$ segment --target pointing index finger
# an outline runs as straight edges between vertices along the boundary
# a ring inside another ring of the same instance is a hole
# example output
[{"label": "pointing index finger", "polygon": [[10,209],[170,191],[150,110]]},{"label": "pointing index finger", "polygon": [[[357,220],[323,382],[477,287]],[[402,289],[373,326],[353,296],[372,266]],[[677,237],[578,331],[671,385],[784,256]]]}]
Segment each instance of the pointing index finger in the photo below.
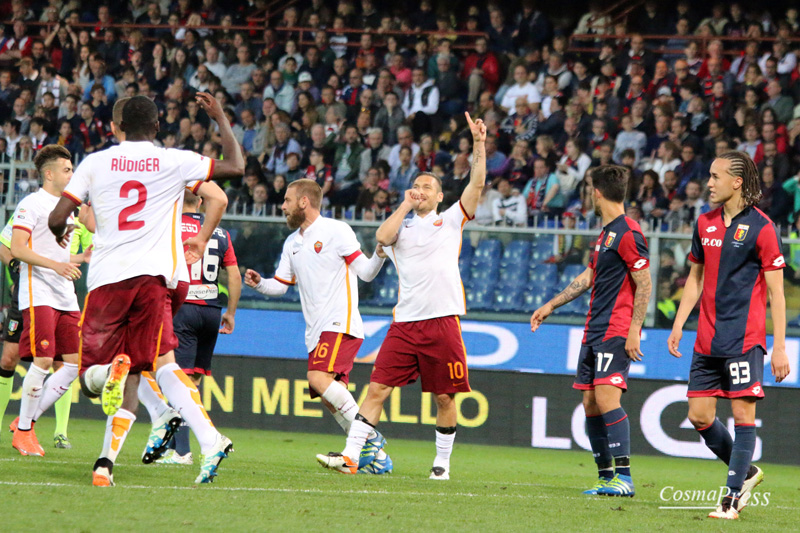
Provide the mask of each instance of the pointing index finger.
[{"label": "pointing index finger", "polygon": [[471,118],[470,113],[465,111],[465,115],[468,123],[470,126],[470,127],[475,125],[475,124]]}]

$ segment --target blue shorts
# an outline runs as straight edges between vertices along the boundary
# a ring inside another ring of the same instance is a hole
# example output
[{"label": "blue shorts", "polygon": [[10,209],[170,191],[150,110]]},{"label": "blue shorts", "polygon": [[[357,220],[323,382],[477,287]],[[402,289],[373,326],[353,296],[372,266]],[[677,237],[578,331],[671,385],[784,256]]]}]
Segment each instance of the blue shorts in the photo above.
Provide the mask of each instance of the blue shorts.
[{"label": "blue shorts", "polygon": [[595,345],[582,345],[579,357],[576,378],[572,388],[580,390],[594,390],[596,385],[612,385],[626,391],[628,374],[630,366],[630,359],[625,350],[626,337],[614,337]]},{"label": "blue shorts", "polygon": [[188,374],[196,374],[211,375],[211,361],[217,340],[221,317],[221,309],[217,307],[193,304],[187,301],[178,311],[173,320],[175,333],[179,344],[175,351],[176,363]]},{"label": "blue shorts", "polygon": [[764,359],[766,354],[762,346],[757,345],[744,354],[732,357],[716,356],[705,355],[694,352],[691,365],[687,397],[753,398],[760,399],[764,397],[763,383]]}]

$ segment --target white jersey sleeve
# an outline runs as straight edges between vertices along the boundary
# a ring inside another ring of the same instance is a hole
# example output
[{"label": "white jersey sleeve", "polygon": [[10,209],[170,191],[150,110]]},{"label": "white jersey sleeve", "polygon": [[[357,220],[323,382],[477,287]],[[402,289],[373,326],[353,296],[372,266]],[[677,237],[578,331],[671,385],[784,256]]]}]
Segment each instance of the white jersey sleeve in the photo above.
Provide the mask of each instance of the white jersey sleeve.
[{"label": "white jersey sleeve", "polygon": [[441,214],[443,220],[448,226],[460,229],[471,219],[467,214],[463,207],[460,200],[455,203]]},{"label": "white jersey sleeve", "polygon": [[284,244],[278,267],[275,272],[274,277],[276,280],[287,285],[294,285],[296,282],[296,277],[291,262],[291,253],[290,248],[295,234],[293,233]]},{"label": "white jersey sleeve", "polygon": [[214,171],[215,160],[187,150],[171,149],[167,149],[168,157],[173,158],[178,162],[178,166],[181,177],[187,187],[195,194],[201,183],[210,179]]},{"label": "white jersey sleeve", "polygon": [[93,174],[91,168],[95,158],[88,156],[82,161],[75,170],[66,188],[62,193],[62,196],[69,198],[78,206],[91,200],[89,194],[91,187],[91,178]]},{"label": "white jersey sleeve", "polygon": [[336,234],[336,250],[339,256],[343,257],[348,264],[360,254],[361,250],[361,246],[352,228],[347,223],[341,223],[342,228],[340,232]]}]

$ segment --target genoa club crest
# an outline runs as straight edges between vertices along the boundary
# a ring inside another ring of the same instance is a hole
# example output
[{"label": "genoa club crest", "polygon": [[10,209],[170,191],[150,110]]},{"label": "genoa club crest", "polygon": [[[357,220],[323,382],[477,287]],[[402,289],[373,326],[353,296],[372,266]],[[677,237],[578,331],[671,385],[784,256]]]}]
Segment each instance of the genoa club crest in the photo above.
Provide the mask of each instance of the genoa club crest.
[{"label": "genoa club crest", "polygon": [[314,244],[314,248],[315,252],[319,254],[321,252],[323,245],[324,244],[320,241],[318,241]]},{"label": "genoa club crest", "polygon": [[735,233],[734,238],[737,241],[741,242],[745,239],[749,229],[749,225],[739,224]]},{"label": "genoa club crest", "polygon": [[605,248],[606,247],[610,247],[611,245],[614,241],[616,236],[616,232],[609,232],[604,243]]}]

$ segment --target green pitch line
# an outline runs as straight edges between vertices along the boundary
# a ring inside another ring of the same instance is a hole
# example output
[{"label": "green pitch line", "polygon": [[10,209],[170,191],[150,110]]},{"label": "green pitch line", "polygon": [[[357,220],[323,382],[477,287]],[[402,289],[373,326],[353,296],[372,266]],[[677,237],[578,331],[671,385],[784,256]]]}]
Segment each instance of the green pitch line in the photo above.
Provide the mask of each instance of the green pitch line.
[{"label": "green pitch line", "polygon": [[633,457],[633,471],[637,493],[635,499],[587,498],[579,493],[593,483],[596,472],[589,452],[542,450],[495,446],[456,444],[451,464],[451,481],[439,482],[426,479],[436,450],[432,442],[402,440],[387,434],[387,451],[394,459],[394,474],[382,476],[346,476],[322,469],[315,463],[315,454],[343,448],[344,436],[331,430],[330,434],[308,434],[232,429],[222,431],[234,440],[236,452],[223,462],[216,483],[206,486],[192,485],[199,468],[199,451],[194,441],[195,466],[142,465],[140,458],[150,426],[142,421],[135,424],[114,471],[117,486],[110,489],[92,488],[90,470],[102,445],[103,421],[70,420],[71,450],[55,450],[50,442],[54,421],[45,417],[36,426],[46,452],[45,458],[21,457],[10,445],[10,433],[0,434],[0,493],[3,503],[2,530],[129,531],[157,532],[188,528],[200,531],[349,531],[367,528],[371,531],[590,531],[597,528],[630,531],[787,531],[795,529],[800,506],[796,479],[800,479],[800,467],[761,464],[767,480],[757,489],[768,505],[747,507],[738,522],[725,525],[707,518],[707,509],[661,509],[665,507],[710,507],[713,501],[683,501],[679,497],[717,490],[725,480],[725,468],[720,462],[652,457]]}]

